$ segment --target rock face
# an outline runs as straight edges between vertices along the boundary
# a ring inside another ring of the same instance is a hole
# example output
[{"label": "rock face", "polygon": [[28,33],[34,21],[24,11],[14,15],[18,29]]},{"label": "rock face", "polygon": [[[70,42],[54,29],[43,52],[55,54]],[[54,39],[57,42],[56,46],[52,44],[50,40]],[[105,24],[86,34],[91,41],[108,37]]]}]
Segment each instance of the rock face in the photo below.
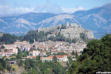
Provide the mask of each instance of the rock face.
[{"label": "rock face", "polygon": [[84,33],[87,37],[89,39],[90,39],[94,38],[93,33],[90,31],[84,29],[80,26],[74,23],[72,24],[68,24],[66,25],[66,29],[61,29],[61,32],[59,32],[65,36],[65,37],[73,39],[76,38],[80,38],[80,34]]},{"label": "rock face", "polygon": [[39,28],[38,31],[52,32],[51,33],[49,36],[50,38],[50,36],[54,36],[59,33],[65,37],[65,38],[76,39],[81,40],[82,37],[86,37],[88,39],[93,39],[94,37],[93,33],[91,31],[87,30],[86,30],[79,25],[75,23],[70,24],[68,23],[64,25],[54,26],[56,27],[52,26],[54,27],[43,28]]},{"label": "rock face", "polygon": [[0,32],[0,37],[4,36],[2,35],[4,34]]}]

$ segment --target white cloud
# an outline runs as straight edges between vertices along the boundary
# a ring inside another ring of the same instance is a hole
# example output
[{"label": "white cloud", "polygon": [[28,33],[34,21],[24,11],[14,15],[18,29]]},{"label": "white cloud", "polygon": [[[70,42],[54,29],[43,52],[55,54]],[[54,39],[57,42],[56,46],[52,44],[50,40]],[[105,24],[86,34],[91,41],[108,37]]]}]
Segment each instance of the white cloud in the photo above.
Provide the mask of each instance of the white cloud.
[{"label": "white cloud", "polygon": [[20,14],[32,12],[44,12],[57,13],[61,13],[62,11],[60,7],[56,6],[48,5],[44,5],[44,6],[30,7],[16,7],[14,8],[13,6],[13,8],[9,6],[0,6],[0,16],[9,15],[11,15],[16,14],[14,15],[19,14]]},{"label": "white cloud", "polygon": [[9,8],[8,6],[7,6],[0,6],[0,15],[6,15],[8,13],[10,12],[8,12]]},{"label": "white cloud", "polygon": [[46,4],[38,6],[36,8],[37,13],[38,12],[43,12],[56,13],[61,13],[62,11],[60,6],[52,4]]},{"label": "white cloud", "polygon": [[35,12],[35,8],[31,8],[23,7],[15,7],[17,8],[12,8],[11,11],[15,13],[20,13],[18,14],[22,13]]},{"label": "white cloud", "polygon": [[72,13],[80,10],[84,10],[86,9],[82,7],[80,6],[76,8],[60,8],[64,11],[62,12],[68,13]]},{"label": "white cloud", "polygon": [[71,13],[75,12],[79,10],[84,10],[84,8],[80,6],[76,8],[62,8],[59,6],[52,4],[49,5],[45,4],[45,5],[34,7],[11,7],[7,5],[0,5],[0,16],[9,15],[13,15],[26,13],[33,12],[44,12],[57,13]]},{"label": "white cloud", "polygon": [[8,6],[0,6],[0,16],[9,15],[15,14],[19,14],[31,12],[36,12],[35,8],[31,8],[30,6],[30,8],[26,7],[18,7],[12,8]]}]

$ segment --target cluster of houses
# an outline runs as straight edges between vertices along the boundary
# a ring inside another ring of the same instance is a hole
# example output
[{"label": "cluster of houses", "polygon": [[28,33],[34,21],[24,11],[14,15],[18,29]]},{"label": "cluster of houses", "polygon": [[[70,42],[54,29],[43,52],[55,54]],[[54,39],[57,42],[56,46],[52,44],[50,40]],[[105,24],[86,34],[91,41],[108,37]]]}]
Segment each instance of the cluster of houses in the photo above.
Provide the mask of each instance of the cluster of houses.
[{"label": "cluster of houses", "polygon": [[66,62],[68,61],[68,55],[55,55],[57,56],[52,56],[44,57],[40,57],[40,60],[43,62],[47,61],[51,61],[55,58],[53,57],[56,57],[57,61],[61,61]]},{"label": "cluster of houses", "polygon": [[18,52],[18,50],[15,45],[0,45],[0,57],[7,56],[5,57],[10,57],[11,55],[19,53]]},{"label": "cluster of houses", "polygon": [[[47,61],[52,61],[54,57],[54,53],[55,54],[60,53],[65,53],[68,55],[57,55],[55,56],[57,59],[57,61],[61,61],[65,62],[69,60],[68,59],[69,55],[71,55],[72,51],[76,51],[79,55],[80,53],[86,46],[86,44],[84,43],[72,43],[70,44],[66,42],[57,41],[55,42],[51,41],[39,42],[35,42],[32,44],[28,43],[30,42],[24,41],[22,42],[18,41],[13,44],[6,44],[0,45],[0,57],[4,57],[3,56],[9,57],[14,54],[17,55],[18,51],[19,48],[22,52],[27,51],[29,52],[29,55],[25,58],[37,58],[35,57],[40,56],[40,60],[44,61],[42,62]],[[47,53],[50,53],[50,55],[47,55]]]}]

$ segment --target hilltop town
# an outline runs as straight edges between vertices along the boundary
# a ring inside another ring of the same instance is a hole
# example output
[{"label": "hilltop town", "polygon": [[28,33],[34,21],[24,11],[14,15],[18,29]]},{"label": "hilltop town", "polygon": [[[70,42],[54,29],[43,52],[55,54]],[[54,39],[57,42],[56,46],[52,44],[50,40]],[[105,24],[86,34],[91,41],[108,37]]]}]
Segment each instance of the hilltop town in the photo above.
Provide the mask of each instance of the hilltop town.
[{"label": "hilltop town", "polygon": [[83,50],[86,46],[86,43],[85,42],[71,43],[60,41],[54,41],[56,42],[52,41],[39,42],[35,42],[32,44],[28,43],[30,42],[25,41],[19,42],[21,41],[18,41],[12,44],[6,44],[0,45],[0,57],[4,57],[4,56],[8,58],[9,58],[13,55],[15,54],[16,56],[20,50],[22,53],[26,52],[30,53],[26,56],[21,58],[28,58],[33,59],[39,56],[40,56],[41,61],[49,61],[53,60],[54,55],[56,55],[56,56],[59,62],[60,61],[66,62],[68,61],[68,57],[72,55],[72,52],[76,52],[79,56]]},{"label": "hilltop town", "polygon": [[[68,24],[56,26],[44,28],[40,28],[37,30],[33,30],[28,32],[26,35],[22,36],[16,36],[14,35],[1,33],[0,42],[0,54],[1,62],[4,63],[3,61],[5,60],[6,67],[3,66],[3,69],[6,69],[6,74],[7,74],[7,70],[9,73],[11,72],[20,74],[24,72],[29,73],[31,70],[33,73],[32,68],[37,71],[34,72],[39,72],[43,74],[45,72],[47,72],[47,70],[46,68],[51,67],[48,69],[50,69],[49,71],[53,71],[54,68],[55,72],[53,73],[56,73],[56,71],[63,73],[64,73],[64,69],[65,71],[70,65],[71,61],[76,61],[78,56],[82,54],[83,49],[87,47],[87,42],[95,37],[93,35],[92,31],[86,30],[79,25],[78,25],[74,23],[70,24],[71,23],[66,23]],[[53,65],[55,65],[58,67],[53,67]],[[44,67],[40,68],[42,67],[40,66],[45,66],[45,68]],[[59,70],[56,70],[57,69]]]}]

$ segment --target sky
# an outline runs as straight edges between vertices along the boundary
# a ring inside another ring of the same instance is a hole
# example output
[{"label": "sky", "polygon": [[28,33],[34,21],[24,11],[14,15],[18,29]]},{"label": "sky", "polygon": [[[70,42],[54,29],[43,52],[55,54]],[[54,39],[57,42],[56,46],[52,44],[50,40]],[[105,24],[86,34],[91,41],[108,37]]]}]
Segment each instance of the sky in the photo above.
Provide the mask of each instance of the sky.
[{"label": "sky", "polygon": [[87,10],[97,7],[110,3],[111,3],[111,0],[0,0],[0,15],[16,14],[28,13],[31,12],[42,12],[57,13],[72,13],[79,10]]}]

